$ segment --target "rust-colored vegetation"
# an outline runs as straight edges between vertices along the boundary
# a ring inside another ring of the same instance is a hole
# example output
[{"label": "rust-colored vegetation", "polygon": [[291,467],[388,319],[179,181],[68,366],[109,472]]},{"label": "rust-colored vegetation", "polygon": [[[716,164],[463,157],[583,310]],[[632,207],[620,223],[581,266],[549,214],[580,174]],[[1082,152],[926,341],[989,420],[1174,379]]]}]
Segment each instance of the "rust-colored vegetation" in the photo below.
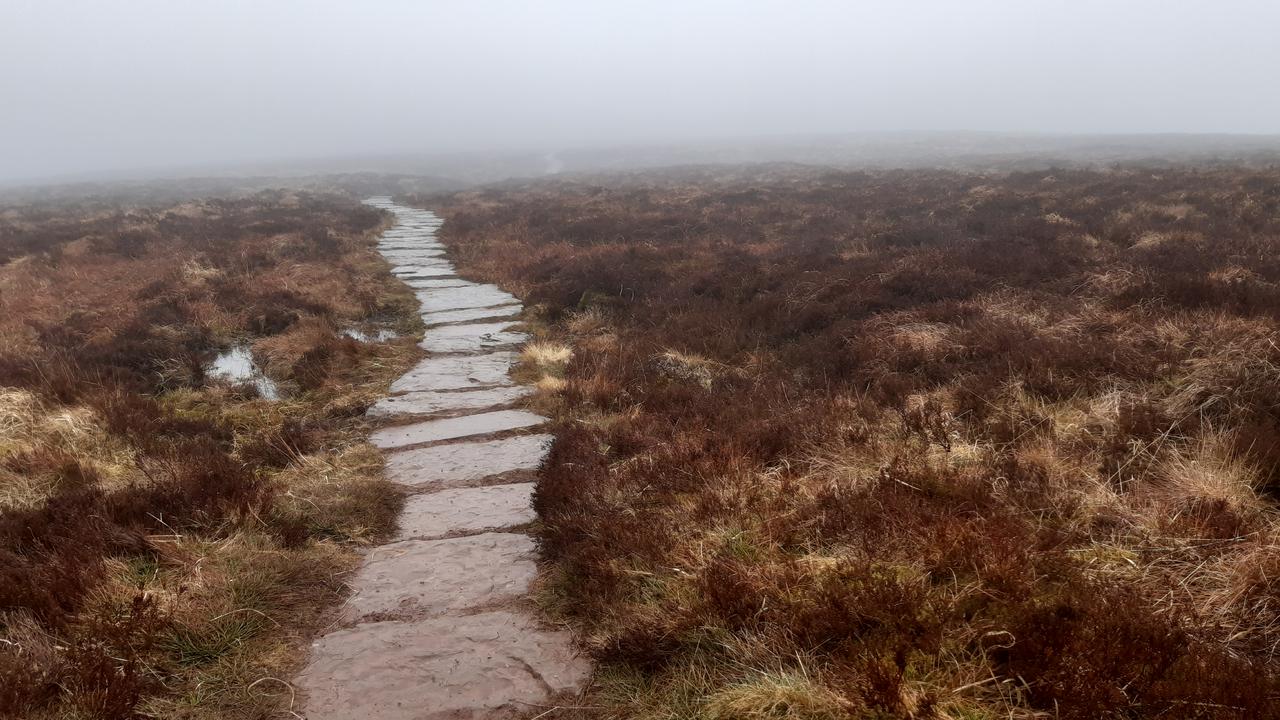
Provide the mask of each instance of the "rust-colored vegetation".
[{"label": "rust-colored vegetation", "polygon": [[544,600],[578,625],[603,667],[584,714],[651,718],[1263,718],[1280,716],[1275,656],[1280,643],[1280,256],[1280,171],[1231,168],[1036,172],[985,176],[938,172],[847,173],[769,168],[748,172],[634,176],[591,183],[548,181],[417,200],[443,208],[445,235],[464,272],[502,284],[537,306],[546,336],[528,365],[552,364],[538,402],[559,415],[558,438],[537,489],[541,544],[552,564]]},{"label": "rust-colored vegetation", "polygon": [[[288,716],[292,691],[287,682],[307,638],[342,595],[342,574],[353,566],[356,547],[389,531],[399,499],[381,475],[381,459],[358,432],[362,411],[415,356],[412,338],[366,345],[338,334],[347,323],[373,320],[413,331],[415,303],[409,290],[392,278],[373,247],[382,215],[340,196],[269,192],[233,200],[206,200],[146,207],[89,201],[0,208],[0,718],[258,718]],[[253,387],[205,377],[204,368],[217,349],[243,342],[284,394],[278,402],[260,398]]]}]

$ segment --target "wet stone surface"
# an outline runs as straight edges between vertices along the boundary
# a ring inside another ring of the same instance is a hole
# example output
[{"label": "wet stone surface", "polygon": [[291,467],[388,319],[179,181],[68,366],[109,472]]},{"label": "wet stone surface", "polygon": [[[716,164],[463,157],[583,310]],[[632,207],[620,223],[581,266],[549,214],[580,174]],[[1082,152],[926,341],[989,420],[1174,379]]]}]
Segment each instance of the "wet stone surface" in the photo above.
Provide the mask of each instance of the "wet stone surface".
[{"label": "wet stone surface", "polygon": [[543,434],[512,437],[488,441],[459,442],[391,453],[387,459],[386,476],[392,481],[413,489],[427,489],[451,487],[492,476],[538,469],[547,452],[554,436]]},{"label": "wet stone surface", "polygon": [[533,709],[572,703],[589,678],[590,664],[576,653],[571,635],[541,623],[527,597],[537,572],[533,539],[515,530],[535,520],[531,476],[545,458],[554,436],[534,433],[546,418],[517,409],[496,409],[516,403],[531,392],[514,384],[507,373],[516,359],[515,347],[526,339],[512,321],[523,311],[517,299],[494,286],[475,284],[458,278],[434,232],[442,225],[430,212],[396,205],[388,198],[373,198],[368,203],[391,212],[398,220],[378,244],[397,276],[416,290],[427,331],[422,342],[429,356],[392,384],[391,393],[368,410],[370,421],[410,421],[377,429],[369,440],[387,452],[386,476],[411,493],[400,519],[398,540],[370,550],[351,580],[352,594],[345,609],[344,626],[314,642],[307,668],[296,678],[302,716],[311,720],[457,720],[524,717]]},{"label": "wet stone surface", "polygon": [[429,327],[447,324],[485,320],[514,319],[522,313],[523,307],[518,305],[505,305],[482,308],[453,310],[426,313],[422,315],[423,322]]},{"label": "wet stone surface", "polygon": [[509,529],[532,522],[536,517],[531,505],[533,488],[532,482],[468,488],[450,489],[410,497],[405,506],[400,521],[399,539],[428,539],[460,534]]},{"label": "wet stone surface", "polygon": [[417,289],[454,287],[461,287],[470,284],[466,281],[455,277],[448,277],[444,278],[427,278],[421,279],[411,278],[404,281],[409,287]]},{"label": "wet stone surface", "polygon": [[359,620],[376,614],[381,617],[423,617],[472,608],[500,605],[523,597],[536,574],[533,540],[524,534],[492,532],[478,535],[436,540],[409,540],[381,546],[370,552],[350,583],[355,591],[347,603],[348,617]]},{"label": "wet stone surface", "polygon": [[518,324],[509,322],[448,325],[429,328],[425,333],[421,346],[429,352],[440,353],[481,352],[520,344],[528,339],[527,334],[514,330]]},{"label": "wet stone surface", "polygon": [[537,426],[547,422],[545,417],[522,410],[500,410],[469,415],[425,421],[383,428],[373,433],[369,439],[372,444],[381,449],[390,449],[484,435]]},{"label": "wet stone surface", "polygon": [[418,292],[417,295],[423,312],[435,312],[445,310],[488,307],[518,303],[515,297],[492,285],[470,285],[465,287],[447,288]]},{"label": "wet stone surface", "polygon": [[529,395],[532,391],[521,385],[461,391],[436,391],[414,392],[383,398],[373,405],[365,414],[371,418],[389,418],[408,415],[425,416],[466,411],[488,410],[513,403]]},{"label": "wet stone surface", "polygon": [[483,355],[428,357],[391,385],[391,393],[399,393],[464,389],[513,384],[508,375],[511,364],[515,361],[516,353],[509,351],[501,351]]},{"label": "wet stone surface", "polygon": [[567,632],[546,630],[525,614],[502,611],[408,622],[375,622],[332,633],[316,643],[313,654],[317,659],[297,681],[308,700],[306,717],[315,720],[490,720],[529,714],[530,704],[545,705],[557,695],[571,695],[585,684],[591,666],[571,651],[573,641]]}]

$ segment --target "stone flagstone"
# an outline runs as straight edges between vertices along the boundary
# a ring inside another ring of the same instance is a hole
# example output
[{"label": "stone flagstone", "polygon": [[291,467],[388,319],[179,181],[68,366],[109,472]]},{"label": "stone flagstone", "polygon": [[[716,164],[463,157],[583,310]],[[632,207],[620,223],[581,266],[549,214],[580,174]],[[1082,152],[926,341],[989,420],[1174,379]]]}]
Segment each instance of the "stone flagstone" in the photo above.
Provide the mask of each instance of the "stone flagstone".
[{"label": "stone flagstone", "polygon": [[531,394],[532,390],[525,386],[506,386],[460,391],[428,391],[412,392],[384,398],[375,403],[365,414],[371,418],[387,418],[404,415],[416,415],[423,416],[458,411],[490,409],[513,403]]},{"label": "stone flagstone", "polygon": [[441,357],[428,357],[391,385],[391,392],[396,393],[449,390],[513,384],[508,375],[508,371],[516,356],[515,352],[500,351],[484,355]]},{"label": "stone flagstone", "polygon": [[524,534],[495,532],[463,537],[437,540],[410,540],[383,545],[371,551],[351,581],[355,594],[347,601],[348,616],[357,620],[373,615],[435,616],[448,612],[512,601],[524,596],[536,574],[533,540]]},{"label": "stone flagstone", "polygon": [[546,421],[545,417],[522,410],[501,410],[462,416],[426,421],[384,428],[373,433],[370,438],[371,443],[382,450],[488,434],[540,425]]},{"label": "stone flagstone", "polygon": [[[300,690],[300,717],[315,720],[487,720],[525,716],[535,709],[570,703],[587,682],[591,665],[576,653],[570,634],[540,624],[527,597],[537,572],[534,541],[525,533],[505,532],[534,521],[533,483],[517,482],[542,463],[553,437],[529,432],[547,419],[521,410],[494,410],[528,395],[529,389],[515,386],[507,373],[517,357],[515,351],[478,352],[496,345],[514,345],[526,339],[508,320],[523,310],[515,298],[492,285],[478,285],[458,279],[433,231],[441,225],[431,212],[399,206],[383,196],[366,202],[394,213],[399,224],[384,234],[379,245],[396,275],[416,289],[424,319],[430,326],[423,343],[429,352],[460,353],[430,356],[392,384],[392,396],[379,401],[367,413],[372,420],[459,414],[380,428],[369,441],[387,451],[386,477],[412,490],[400,518],[398,541],[371,549],[349,581],[352,589],[342,621],[351,626],[329,632],[313,644],[308,664],[293,685]],[[493,440],[484,437],[498,432],[519,433]]]},{"label": "stone flagstone", "polygon": [[510,322],[438,326],[425,331],[424,338],[420,345],[429,352],[441,353],[474,352],[489,350],[521,343],[529,339],[527,334],[513,330],[518,324]]},{"label": "stone flagstone", "polygon": [[417,294],[423,312],[433,312],[456,309],[485,307],[515,303],[518,299],[493,285],[472,285],[467,287],[420,291]]},{"label": "stone flagstone", "polygon": [[425,324],[429,327],[450,323],[483,320],[510,319],[519,316],[523,309],[522,305],[517,304],[480,308],[442,311],[422,314],[422,318]]},{"label": "stone flagstone", "polygon": [[391,453],[387,456],[386,477],[394,482],[416,489],[443,488],[504,473],[537,470],[546,455],[554,436],[546,434],[518,436],[488,441],[457,442]]},{"label": "stone flagstone", "polygon": [[536,517],[531,504],[533,489],[532,482],[469,488],[448,489],[436,492],[411,496],[402,511],[398,539],[428,539],[461,534],[507,529],[532,522]]},{"label": "stone flagstone", "polygon": [[374,622],[329,634],[315,643],[313,654],[317,659],[298,679],[298,687],[308,698],[306,717],[311,720],[488,720],[524,714],[552,700],[555,694],[573,694],[587,682],[591,666],[572,652],[572,640],[568,632],[543,629],[524,614],[501,611],[409,622]]}]

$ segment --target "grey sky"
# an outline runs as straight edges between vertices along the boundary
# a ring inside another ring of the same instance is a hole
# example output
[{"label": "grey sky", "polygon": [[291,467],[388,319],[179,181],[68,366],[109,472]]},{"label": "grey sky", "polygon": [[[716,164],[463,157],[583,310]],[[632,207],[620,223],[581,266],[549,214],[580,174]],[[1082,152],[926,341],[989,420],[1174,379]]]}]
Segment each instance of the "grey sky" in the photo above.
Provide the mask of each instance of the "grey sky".
[{"label": "grey sky", "polygon": [[791,133],[960,129],[1048,132],[1280,132],[1280,3],[1273,0],[1010,0],[842,2],[738,0],[731,2],[486,1],[160,0],[113,1],[0,0],[0,180],[130,168],[380,153],[531,149]]}]

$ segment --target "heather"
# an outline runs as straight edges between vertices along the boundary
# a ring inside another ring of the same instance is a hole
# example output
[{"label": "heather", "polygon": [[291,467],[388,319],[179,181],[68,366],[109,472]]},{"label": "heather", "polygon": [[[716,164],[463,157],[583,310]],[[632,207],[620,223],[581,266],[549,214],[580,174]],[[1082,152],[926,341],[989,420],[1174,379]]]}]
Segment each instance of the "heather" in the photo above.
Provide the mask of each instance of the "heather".
[{"label": "heather", "polygon": [[[273,191],[235,197],[144,204],[119,198],[66,200],[0,207],[0,637],[0,716],[20,718],[287,718],[294,699],[288,680],[313,632],[331,620],[360,547],[390,532],[400,499],[381,475],[381,456],[363,441],[362,412],[417,355],[412,337],[362,344],[340,332],[352,323],[375,323],[413,333],[415,302],[375,252],[375,236],[387,221],[382,215],[343,195]],[[282,391],[279,399],[262,398],[252,385],[212,376],[206,370],[218,351],[241,345]]]},{"label": "heather", "polygon": [[1280,172],[1236,167],[1129,167],[988,174],[917,171],[863,173],[763,166],[517,183],[419,199],[446,217],[444,236],[464,273],[509,288],[532,306],[541,343],[526,354],[523,372],[539,380],[538,406],[558,418],[557,443],[541,473],[536,498],[540,545],[549,562],[543,604],[578,627],[603,668],[580,713],[594,717],[713,718],[1273,717],[1280,615],[1275,578],[1280,551],[1275,495],[1280,483]]}]

